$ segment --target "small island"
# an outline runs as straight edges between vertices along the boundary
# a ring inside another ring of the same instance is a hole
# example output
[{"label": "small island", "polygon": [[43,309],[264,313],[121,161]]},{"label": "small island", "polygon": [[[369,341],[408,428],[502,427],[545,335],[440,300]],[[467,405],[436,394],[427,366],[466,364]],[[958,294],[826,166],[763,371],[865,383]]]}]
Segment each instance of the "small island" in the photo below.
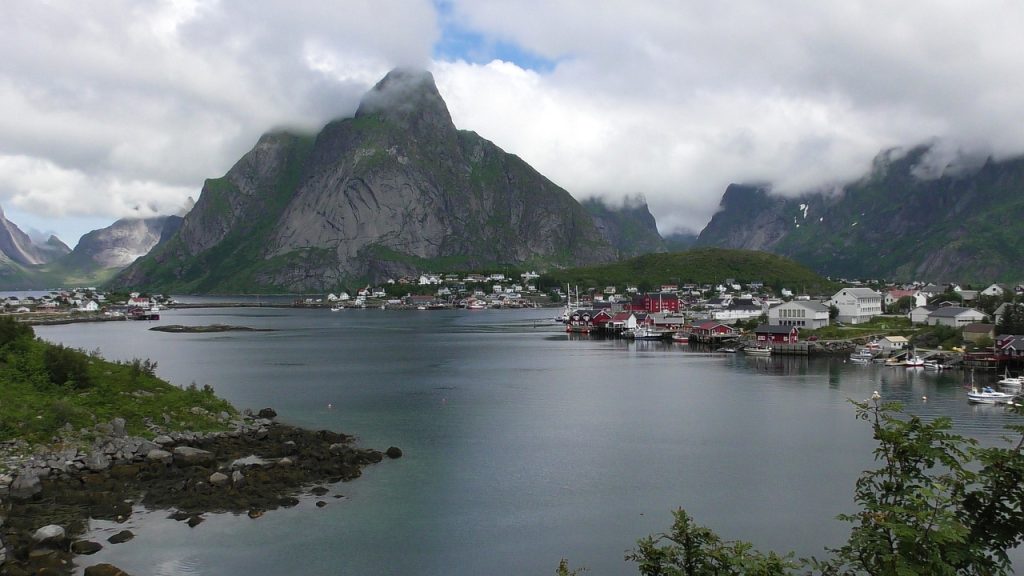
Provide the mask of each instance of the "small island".
[{"label": "small island", "polygon": [[218,324],[213,324],[209,325],[199,325],[195,326],[177,325],[162,325],[153,327],[148,330],[155,331],[173,333],[212,333],[234,331],[244,331],[267,332],[274,331],[274,329]]}]

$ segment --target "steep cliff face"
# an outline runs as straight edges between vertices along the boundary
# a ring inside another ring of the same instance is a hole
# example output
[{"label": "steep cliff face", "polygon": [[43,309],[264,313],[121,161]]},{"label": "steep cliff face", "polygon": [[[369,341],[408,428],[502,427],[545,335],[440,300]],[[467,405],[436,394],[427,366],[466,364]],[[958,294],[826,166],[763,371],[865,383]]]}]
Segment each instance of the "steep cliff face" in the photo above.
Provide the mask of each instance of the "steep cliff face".
[{"label": "steep cliff face", "polygon": [[584,201],[583,205],[591,215],[599,231],[606,240],[616,248],[622,257],[629,257],[666,251],[666,243],[658,231],[656,221],[649,209],[645,199],[641,196],[625,198],[621,205],[614,206],[595,198]]},{"label": "steep cliff face", "polygon": [[457,131],[429,72],[398,70],[391,72],[365,96],[354,118],[331,122],[316,137],[281,133],[266,135],[222,178],[207,181],[201,196],[175,236],[120,275],[114,284],[198,292],[252,290],[326,290],[355,279],[373,279],[431,267],[471,267],[491,264],[564,265],[610,261],[617,251],[603,238],[584,209],[570,195],[519,159],[472,132]]},{"label": "steep cliff face", "polygon": [[872,173],[834,193],[808,195],[798,198],[778,198],[763,188],[731,185],[722,198],[721,207],[698,238],[698,245],[765,250],[789,257],[820,272],[836,276],[968,281],[1024,280],[1024,244],[1016,230],[1024,214],[1024,159],[985,163],[968,170],[947,170],[944,174],[923,179],[920,171],[929,149],[922,147],[903,153],[885,152],[876,159]]},{"label": "steep cliff face", "polygon": [[182,218],[174,216],[161,216],[150,218],[127,218],[118,220],[108,227],[90,232],[84,235],[74,249],[64,261],[65,265],[82,269],[124,268],[141,256],[145,255],[158,244],[164,231],[169,225],[173,228],[173,222],[180,222]]},{"label": "steep cliff face", "polygon": [[0,208],[0,258],[21,266],[34,266],[44,264],[62,256],[67,253],[67,247],[60,240],[53,237],[42,246],[34,244],[29,236],[16,225],[8,220]]}]

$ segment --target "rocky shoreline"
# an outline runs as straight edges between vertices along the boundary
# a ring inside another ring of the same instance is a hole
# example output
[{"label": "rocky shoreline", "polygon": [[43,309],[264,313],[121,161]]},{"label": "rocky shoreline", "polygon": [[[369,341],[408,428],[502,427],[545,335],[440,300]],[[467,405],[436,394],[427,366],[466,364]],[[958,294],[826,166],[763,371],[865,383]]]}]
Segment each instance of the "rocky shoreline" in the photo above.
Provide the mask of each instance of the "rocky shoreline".
[{"label": "rocky shoreline", "polygon": [[[325,485],[359,478],[363,466],[403,455],[395,446],[383,452],[355,447],[353,437],[329,431],[311,431],[275,422],[272,408],[253,413],[225,422],[226,431],[209,433],[168,433],[152,425],[153,439],[126,436],[122,418],[96,426],[96,436],[89,448],[61,445],[21,457],[27,446],[14,442],[0,446],[0,464],[10,471],[0,474],[0,576],[19,576],[31,574],[71,574],[77,561],[107,545],[131,539],[129,530],[114,536],[105,544],[80,539],[92,518],[123,522],[131,516],[134,505],[171,511],[170,518],[197,527],[206,513],[223,512],[244,513],[254,519],[275,508],[294,506],[303,492],[319,495],[326,493]],[[114,566],[102,564],[86,568],[86,575],[125,574]]]}]

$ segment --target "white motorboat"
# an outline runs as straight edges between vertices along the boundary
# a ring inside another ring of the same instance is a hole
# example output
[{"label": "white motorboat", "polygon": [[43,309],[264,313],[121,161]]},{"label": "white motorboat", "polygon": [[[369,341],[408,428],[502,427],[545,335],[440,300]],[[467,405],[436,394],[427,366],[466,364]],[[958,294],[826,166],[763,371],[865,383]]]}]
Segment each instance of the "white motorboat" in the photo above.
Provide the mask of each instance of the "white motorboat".
[{"label": "white motorboat", "polygon": [[753,347],[746,347],[742,350],[745,354],[753,356],[770,356],[772,353],[772,347],[767,345],[758,345]]},{"label": "white motorboat", "polygon": [[851,354],[849,358],[851,362],[860,363],[871,363],[874,359],[874,354],[871,350],[866,348],[863,348],[858,350]]},{"label": "white motorboat", "polygon": [[1015,377],[1010,376],[1007,371],[1004,375],[1005,376],[996,382],[1000,389],[1018,392],[1020,391],[1024,382],[1024,377],[1021,376]]},{"label": "white motorboat", "polygon": [[1012,394],[996,391],[990,387],[985,386],[980,392],[975,388],[967,393],[969,402],[989,404],[1007,404],[1012,402],[1015,396]]},{"label": "white motorboat", "polygon": [[917,368],[925,366],[925,361],[922,357],[915,355],[911,355],[907,357],[904,365],[908,368]]}]

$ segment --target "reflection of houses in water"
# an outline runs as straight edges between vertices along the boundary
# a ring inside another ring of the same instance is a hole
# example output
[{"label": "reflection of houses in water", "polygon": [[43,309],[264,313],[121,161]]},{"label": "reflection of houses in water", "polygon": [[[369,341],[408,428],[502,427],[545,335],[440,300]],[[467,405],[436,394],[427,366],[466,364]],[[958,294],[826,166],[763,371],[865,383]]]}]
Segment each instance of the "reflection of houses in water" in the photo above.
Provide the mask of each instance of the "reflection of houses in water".
[{"label": "reflection of houses in water", "polygon": [[[796,375],[800,376],[809,374],[809,364],[811,360],[808,356],[790,355],[773,355],[769,356],[746,356],[746,365],[758,372],[773,375],[783,375],[787,376]],[[838,378],[834,383],[832,377],[832,366],[830,362],[829,371],[829,384],[838,384]]]}]

